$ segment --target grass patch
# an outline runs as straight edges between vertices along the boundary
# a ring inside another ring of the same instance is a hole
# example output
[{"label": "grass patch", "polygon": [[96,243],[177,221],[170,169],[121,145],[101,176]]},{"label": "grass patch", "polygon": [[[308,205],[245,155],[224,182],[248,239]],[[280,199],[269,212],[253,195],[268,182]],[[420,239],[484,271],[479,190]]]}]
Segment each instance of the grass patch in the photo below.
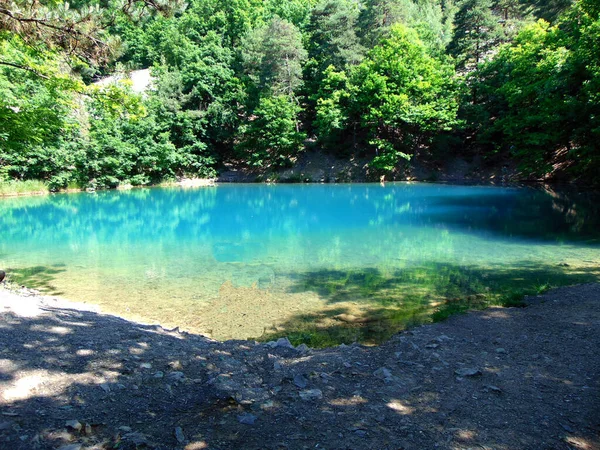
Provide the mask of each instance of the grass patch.
[{"label": "grass patch", "polygon": [[28,180],[22,181],[13,180],[9,181],[0,182],[0,196],[10,196],[34,194],[44,194],[49,193],[49,188],[43,181],[35,180]]}]

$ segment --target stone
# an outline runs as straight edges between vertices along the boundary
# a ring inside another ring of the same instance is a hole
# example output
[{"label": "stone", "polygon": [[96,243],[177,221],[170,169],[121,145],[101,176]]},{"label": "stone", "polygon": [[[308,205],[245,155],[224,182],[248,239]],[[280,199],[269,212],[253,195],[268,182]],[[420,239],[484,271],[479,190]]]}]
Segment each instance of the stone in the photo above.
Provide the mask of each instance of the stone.
[{"label": "stone", "polygon": [[382,379],[388,379],[392,378],[392,373],[388,368],[382,367],[378,369],[372,374],[376,377]]},{"label": "stone", "polygon": [[137,432],[126,433],[122,438],[123,440],[131,442],[135,445],[138,446],[148,445],[148,440],[144,434]]},{"label": "stone", "polygon": [[486,385],[485,388],[489,391],[491,391],[497,393],[502,393],[502,390],[498,387],[494,385]]},{"label": "stone", "polygon": [[310,401],[319,400],[323,398],[322,390],[318,389],[308,389],[310,390],[306,390],[300,391],[299,395],[302,400],[306,401]]},{"label": "stone", "polygon": [[569,433],[575,433],[575,430],[567,424],[561,423],[561,427],[566,431]]},{"label": "stone", "polygon": [[495,351],[497,354],[504,354],[508,352],[503,348],[496,348]]},{"label": "stone", "polygon": [[168,379],[175,381],[180,381],[184,379],[185,377],[184,373],[180,371],[175,371],[168,374]]},{"label": "stone", "polygon": [[117,429],[119,430],[127,433],[132,431],[132,428],[128,426],[121,426]]},{"label": "stone", "polygon": [[239,423],[247,425],[254,425],[255,421],[257,420],[257,416],[254,415],[249,413],[245,413],[245,414],[238,415],[237,419]]},{"label": "stone", "polygon": [[455,374],[460,377],[477,377],[482,375],[482,373],[479,369],[466,367],[468,368],[462,368],[455,370]]},{"label": "stone", "polygon": [[5,279],[6,275],[6,272],[2,270],[0,270],[0,282],[1,282]]},{"label": "stone", "polygon": [[285,348],[289,348],[294,349],[294,347],[291,343],[287,337],[282,337],[284,338],[279,338],[276,342],[276,347]]},{"label": "stone", "polygon": [[151,369],[152,367],[153,366],[149,363],[141,363],[140,366],[141,369]]},{"label": "stone", "polygon": [[84,430],[85,434],[88,436],[90,436],[91,435],[93,431],[92,427],[89,423],[85,423]]},{"label": "stone", "polygon": [[310,351],[310,348],[305,344],[303,343],[296,347],[296,350],[302,354],[304,354]]},{"label": "stone", "polygon": [[177,441],[181,444],[185,443],[186,439],[182,429],[181,427],[176,427],[174,431],[174,434]]},{"label": "stone", "polygon": [[82,429],[82,424],[77,420],[70,420],[65,423],[65,425],[66,427],[74,430],[78,432]]},{"label": "stone", "polygon": [[104,383],[100,384],[100,387],[104,392],[109,393],[111,390],[110,385],[107,383]]},{"label": "stone", "polygon": [[303,375],[299,374],[296,374],[293,379],[294,385],[301,389],[305,388],[308,384],[308,380]]},{"label": "stone", "polygon": [[154,378],[162,378],[164,377],[164,373],[162,371],[158,371],[154,374]]},{"label": "stone", "polygon": [[69,444],[58,448],[58,450],[81,450],[82,448],[82,444]]},{"label": "stone", "polygon": [[260,408],[264,410],[268,410],[274,408],[274,402],[270,400],[267,401],[260,405]]}]

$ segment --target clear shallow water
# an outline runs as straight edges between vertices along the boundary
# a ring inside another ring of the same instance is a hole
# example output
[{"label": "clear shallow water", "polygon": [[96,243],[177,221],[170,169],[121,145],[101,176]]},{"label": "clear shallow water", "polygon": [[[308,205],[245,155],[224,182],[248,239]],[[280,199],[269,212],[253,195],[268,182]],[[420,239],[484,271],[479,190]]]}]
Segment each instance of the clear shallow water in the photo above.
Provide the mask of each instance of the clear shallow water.
[{"label": "clear shallow water", "polygon": [[402,184],[306,185],[232,185],[195,189],[169,188],[73,194],[0,200],[0,267],[9,269],[13,280],[71,299],[99,304],[106,310],[137,319],[208,333],[219,339],[271,337],[282,333],[317,345],[348,340],[378,341],[411,323],[429,320],[433,311],[460,300],[473,303],[493,301],[509,292],[600,279],[600,214],[597,197],[524,188],[473,187],[407,183]]}]

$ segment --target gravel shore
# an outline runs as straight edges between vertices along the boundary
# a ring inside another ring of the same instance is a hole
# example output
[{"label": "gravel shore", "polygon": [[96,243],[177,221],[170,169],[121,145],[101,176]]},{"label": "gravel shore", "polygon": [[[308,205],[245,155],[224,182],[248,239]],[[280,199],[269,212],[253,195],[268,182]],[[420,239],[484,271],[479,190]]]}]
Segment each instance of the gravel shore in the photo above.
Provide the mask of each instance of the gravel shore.
[{"label": "gravel shore", "polygon": [[286,339],[264,344],[246,341],[219,342],[203,337],[101,314],[88,306],[0,289],[0,448],[8,450],[51,449],[269,449],[600,449],[600,284],[588,284],[551,290],[543,296],[528,298],[526,308],[494,308],[453,317],[442,323],[423,326],[398,334],[380,347],[342,346],[319,350],[291,346]]}]

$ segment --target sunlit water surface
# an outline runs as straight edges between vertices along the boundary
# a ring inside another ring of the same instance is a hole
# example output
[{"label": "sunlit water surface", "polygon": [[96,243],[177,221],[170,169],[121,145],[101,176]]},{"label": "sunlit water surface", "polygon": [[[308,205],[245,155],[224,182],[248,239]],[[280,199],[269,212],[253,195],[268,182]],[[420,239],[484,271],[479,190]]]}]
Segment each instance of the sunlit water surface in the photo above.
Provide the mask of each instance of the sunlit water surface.
[{"label": "sunlit water surface", "polygon": [[359,339],[365,342],[378,342],[409,324],[430,320],[432,312],[455,302],[485,303],[511,292],[600,279],[600,218],[598,197],[588,194],[568,194],[532,188],[477,187],[403,183],[399,184],[306,185],[228,185],[198,189],[164,188],[72,194],[0,200],[0,268],[8,269],[13,280],[55,295],[101,305],[104,310],[135,319],[211,334],[214,338],[267,338],[287,334],[316,345]]}]

